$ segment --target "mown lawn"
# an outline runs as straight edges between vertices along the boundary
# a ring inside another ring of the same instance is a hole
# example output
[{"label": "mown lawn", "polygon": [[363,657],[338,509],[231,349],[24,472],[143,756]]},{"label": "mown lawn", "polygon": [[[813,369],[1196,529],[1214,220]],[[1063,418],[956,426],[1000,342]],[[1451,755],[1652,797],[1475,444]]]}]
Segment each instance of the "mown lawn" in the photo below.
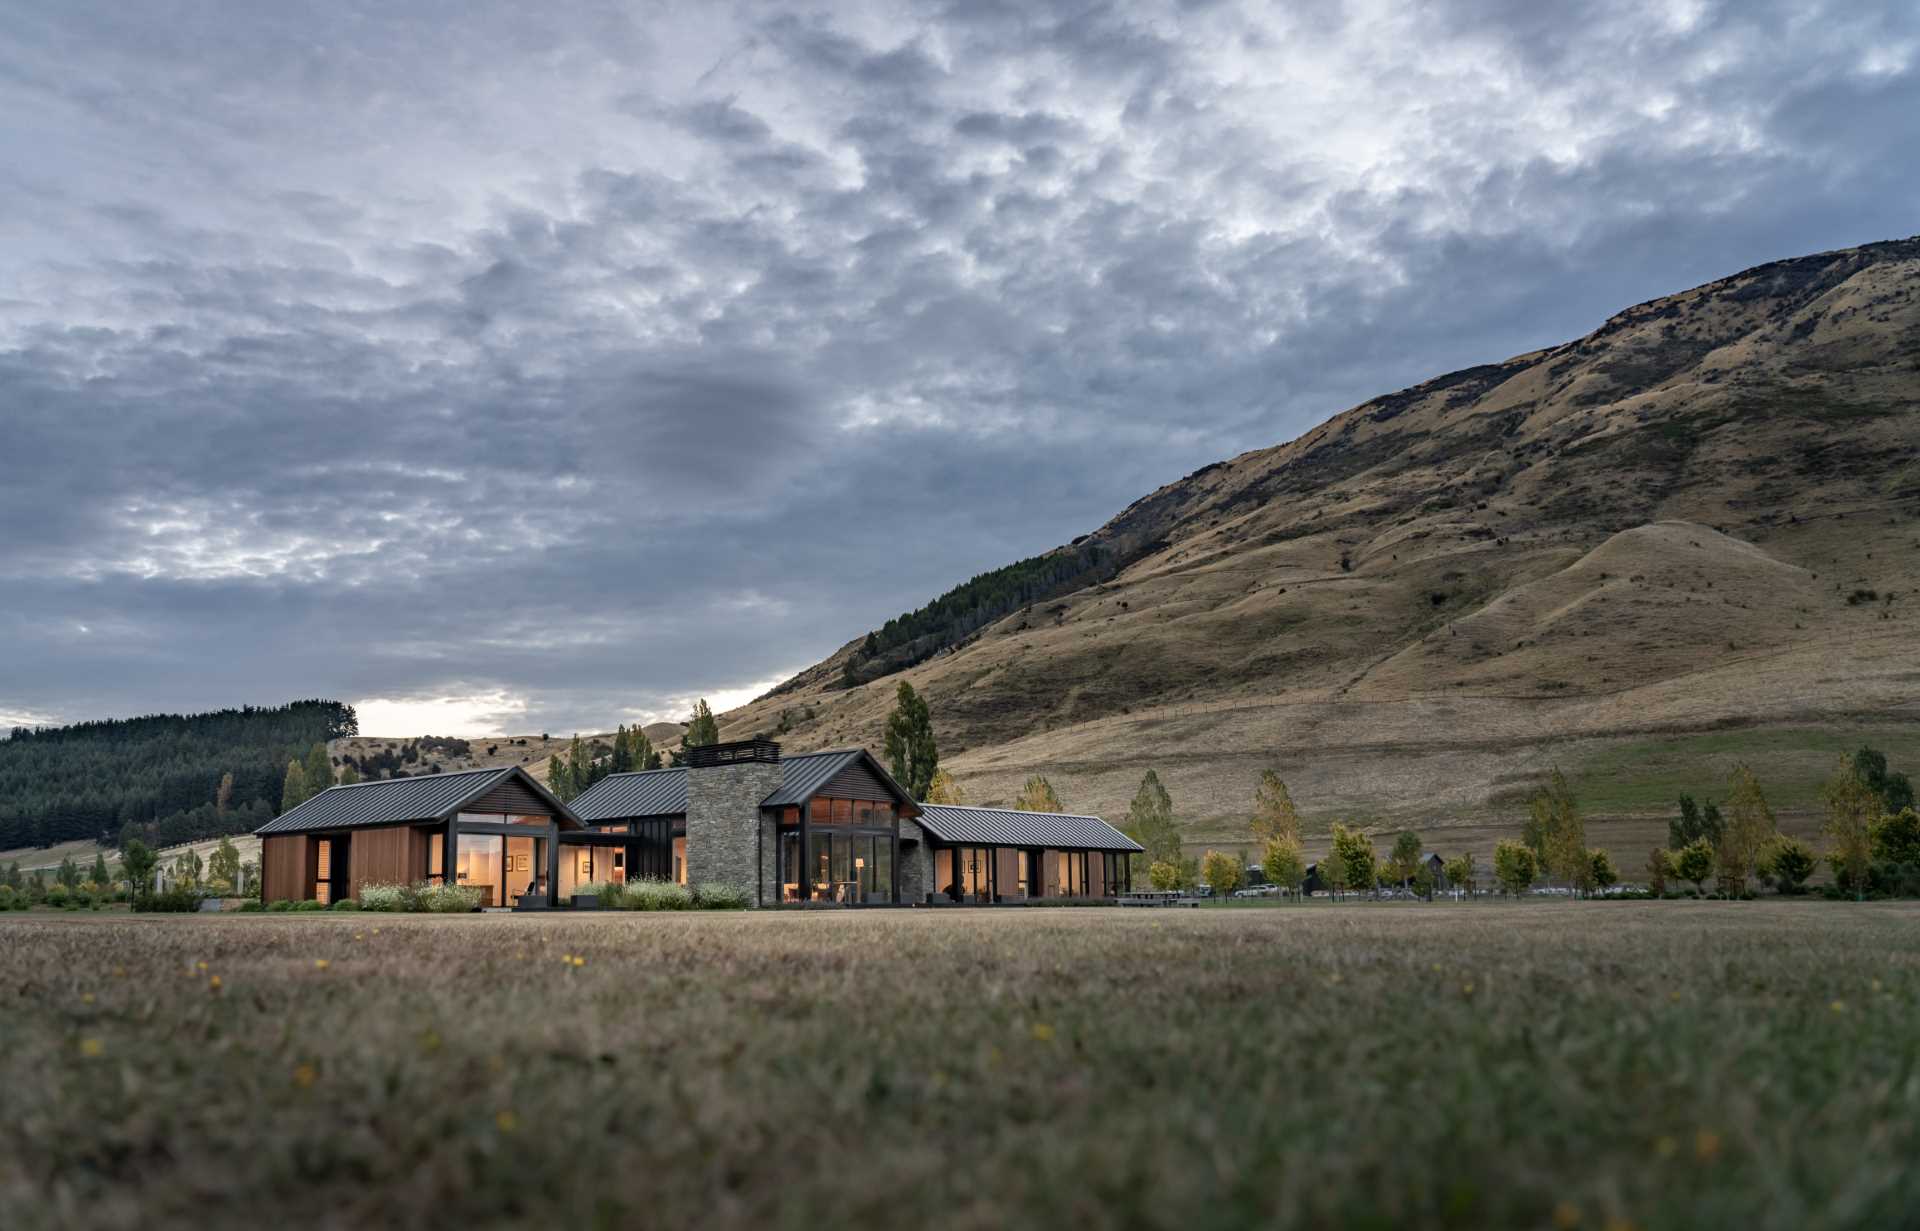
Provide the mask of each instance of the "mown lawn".
[{"label": "mown lawn", "polygon": [[1536,902],[1198,911],[1042,910],[763,915],[162,917],[10,916],[0,923],[0,1205],[12,1227],[326,1226],[1113,1227],[1887,1227],[1909,1223],[1920,1199],[1920,908],[1901,904]]}]

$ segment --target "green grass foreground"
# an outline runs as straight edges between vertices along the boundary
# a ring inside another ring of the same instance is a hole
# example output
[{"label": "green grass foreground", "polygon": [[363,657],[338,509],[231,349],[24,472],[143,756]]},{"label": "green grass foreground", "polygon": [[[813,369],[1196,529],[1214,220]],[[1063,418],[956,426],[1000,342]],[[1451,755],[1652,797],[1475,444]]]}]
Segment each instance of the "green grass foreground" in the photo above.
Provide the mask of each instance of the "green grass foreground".
[{"label": "green grass foreground", "polygon": [[0,1203],[11,1227],[331,1226],[1108,1227],[1886,1227],[1907,1224],[1920,1197],[1920,908],[1908,903],[1530,903],[1238,911],[1069,910],[552,917],[18,917],[0,921]]}]

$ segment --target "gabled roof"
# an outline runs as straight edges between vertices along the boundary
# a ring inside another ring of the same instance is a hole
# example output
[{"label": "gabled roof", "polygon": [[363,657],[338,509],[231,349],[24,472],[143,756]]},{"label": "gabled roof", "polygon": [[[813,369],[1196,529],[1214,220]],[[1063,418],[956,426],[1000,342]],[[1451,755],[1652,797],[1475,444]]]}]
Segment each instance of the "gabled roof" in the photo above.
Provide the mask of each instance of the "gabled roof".
[{"label": "gabled roof", "polygon": [[575,814],[590,824],[633,817],[685,814],[687,806],[687,768],[677,767],[657,770],[614,774],[602,779],[572,801],[571,806]]},{"label": "gabled roof", "polygon": [[781,759],[784,774],[782,786],[762,801],[762,806],[775,807],[801,804],[816,795],[836,776],[856,762],[863,762],[878,780],[895,796],[896,802],[917,807],[910,795],[866,749],[857,747],[802,754]]},{"label": "gabled roof", "polygon": [[936,838],[950,844],[998,845],[1141,852],[1145,849],[1099,817],[934,804],[921,805],[920,825]]},{"label": "gabled roof", "polygon": [[[608,775],[571,802],[572,811],[583,820],[593,824],[629,818],[685,814],[687,807],[687,767]],[[862,748],[848,748],[784,757],[779,763],[783,776],[781,785],[760,803],[764,808],[797,805],[813,797],[845,769],[861,761],[895,797],[897,802],[914,811],[920,807],[873,756]]]},{"label": "gabled roof", "polygon": [[375,780],[330,787],[254,831],[256,836],[440,819],[516,777],[552,808],[559,819],[578,822],[577,816],[519,766],[493,768]]}]

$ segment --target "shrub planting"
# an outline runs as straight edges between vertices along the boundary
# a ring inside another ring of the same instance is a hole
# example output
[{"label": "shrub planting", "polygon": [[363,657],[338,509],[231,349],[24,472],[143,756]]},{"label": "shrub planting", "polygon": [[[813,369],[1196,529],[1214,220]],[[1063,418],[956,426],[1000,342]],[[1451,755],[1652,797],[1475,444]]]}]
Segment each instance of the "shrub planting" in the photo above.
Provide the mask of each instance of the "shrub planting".
[{"label": "shrub planting", "polygon": [[481,891],[477,888],[466,886],[441,884],[420,886],[414,895],[419,904],[417,909],[433,913],[468,913],[479,909],[482,897]]},{"label": "shrub planting", "polygon": [[408,885],[371,883],[361,887],[360,902],[362,910],[377,912],[402,912],[417,909],[414,903],[414,892]]},{"label": "shrub planting", "polygon": [[750,897],[746,892],[736,887],[717,883],[705,883],[696,888],[693,895],[695,905],[701,910],[744,910],[750,906]]}]

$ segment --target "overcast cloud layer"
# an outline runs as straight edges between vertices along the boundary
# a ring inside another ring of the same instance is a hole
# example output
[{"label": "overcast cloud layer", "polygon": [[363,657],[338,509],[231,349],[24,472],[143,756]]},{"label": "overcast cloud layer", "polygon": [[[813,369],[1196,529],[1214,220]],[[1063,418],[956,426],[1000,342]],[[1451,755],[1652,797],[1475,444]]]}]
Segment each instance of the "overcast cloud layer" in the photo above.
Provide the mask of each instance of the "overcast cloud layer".
[{"label": "overcast cloud layer", "polygon": [[0,7],[0,723],[84,718],[316,696],[415,703],[368,709],[374,733],[600,729],[782,676],[969,575],[1068,540],[1160,483],[1244,449],[1277,443],[1369,395],[1585,333],[1617,308],[1778,257],[1920,232],[1920,18],[1911,2],[1130,4],[616,5],[569,0],[306,5],[62,0]]}]

